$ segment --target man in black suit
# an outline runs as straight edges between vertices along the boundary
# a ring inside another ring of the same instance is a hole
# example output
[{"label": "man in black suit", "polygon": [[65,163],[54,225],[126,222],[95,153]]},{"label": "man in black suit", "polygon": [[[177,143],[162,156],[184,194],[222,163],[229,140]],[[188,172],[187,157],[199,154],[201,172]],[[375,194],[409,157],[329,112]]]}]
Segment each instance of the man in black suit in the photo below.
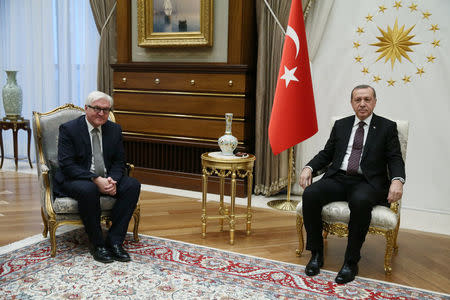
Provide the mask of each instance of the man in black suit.
[{"label": "man in black suit", "polygon": [[[130,256],[122,247],[129,223],[137,203],[140,192],[140,183],[135,179],[125,175],[124,150],[122,140],[122,131],[120,125],[108,120],[109,113],[112,109],[113,99],[108,95],[98,91],[94,91],[88,95],[85,105],[85,115],[63,124],[59,127],[58,156],[59,168],[55,175],[55,194],[59,196],[66,195],[77,200],[80,214],[92,247],[91,252],[95,260],[105,263],[115,261],[131,261]],[[100,222],[100,198],[101,194],[115,197],[116,201],[112,210],[112,224],[104,240]]]},{"label": "man in black suit", "polygon": [[[352,281],[358,273],[358,262],[360,258],[360,250],[364,241],[370,225],[372,208],[376,205],[387,205],[400,199],[403,192],[403,185],[405,181],[405,170],[400,148],[396,123],[373,113],[376,103],[376,91],[369,85],[359,85],[352,90],[351,97],[351,105],[356,114],[336,121],[326,145],[304,168],[300,176],[300,185],[305,189],[303,195],[303,215],[307,238],[306,249],[310,250],[312,254],[311,258],[305,269],[305,273],[309,276],[313,276],[319,273],[323,263],[323,245],[321,212],[323,206],[333,201],[348,201],[350,210],[349,233],[344,263],[335,280],[338,284]],[[312,183],[312,172],[321,169],[329,165],[328,170],[319,181]]]}]

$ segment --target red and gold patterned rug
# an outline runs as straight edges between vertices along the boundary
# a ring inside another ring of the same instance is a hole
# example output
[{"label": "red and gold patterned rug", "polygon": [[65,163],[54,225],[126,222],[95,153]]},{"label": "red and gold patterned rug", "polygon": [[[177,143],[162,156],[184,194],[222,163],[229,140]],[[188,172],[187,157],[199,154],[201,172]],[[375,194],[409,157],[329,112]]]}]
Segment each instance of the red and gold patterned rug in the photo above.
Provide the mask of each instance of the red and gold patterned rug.
[{"label": "red and gold patterned rug", "polygon": [[59,298],[82,299],[91,298],[104,299],[290,299],[450,299],[450,295],[441,294],[369,279],[359,278],[345,286],[334,283],[335,272],[322,271],[318,276],[311,278],[304,275],[304,266],[278,262],[165,239],[142,235],[140,242],[126,241],[125,246],[133,258],[132,262],[104,264],[94,261],[89,253],[83,228],[79,228],[62,234],[57,237],[58,251],[55,258],[50,258],[50,244],[47,239],[0,255],[0,298],[13,299]]}]

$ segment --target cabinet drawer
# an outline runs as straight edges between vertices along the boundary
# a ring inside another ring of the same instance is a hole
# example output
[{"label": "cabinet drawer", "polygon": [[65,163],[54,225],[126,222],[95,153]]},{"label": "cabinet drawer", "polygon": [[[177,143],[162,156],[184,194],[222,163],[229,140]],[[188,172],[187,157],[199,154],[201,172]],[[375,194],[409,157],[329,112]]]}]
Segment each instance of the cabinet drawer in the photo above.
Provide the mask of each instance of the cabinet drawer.
[{"label": "cabinet drawer", "polygon": [[[195,119],[172,117],[140,115],[141,114],[123,114],[118,111],[115,115],[117,123],[121,125],[124,132],[157,135],[175,138],[179,137],[186,138],[216,140],[221,136],[224,135],[225,129],[225,121],[221,120],[215,120]],[[232,134],[241,142],[243,142],[245,138],[244,129],[244,122],[232,122]]]},{"label": "cabinet drawer", "polygon": [[246,82],[245,74],[213,74],[191,73],[175,73],[153,72],[114,72],[114,85],[115,89],[127,89],[150,90],[177,91],[219,93],[245,94],[246,90]]},{"label": "cabinet drawer", "polygon": [[233,118],[244,118],[245,114],[245,98],[233,97],[214,97],[208,96],[186,95],[160,94],[155,94],[119,92],[114,92],[114,109],[118,111],[151,112],[167,113],[206,116],[211,116],[224,117],[224,113],[233,113]]}]

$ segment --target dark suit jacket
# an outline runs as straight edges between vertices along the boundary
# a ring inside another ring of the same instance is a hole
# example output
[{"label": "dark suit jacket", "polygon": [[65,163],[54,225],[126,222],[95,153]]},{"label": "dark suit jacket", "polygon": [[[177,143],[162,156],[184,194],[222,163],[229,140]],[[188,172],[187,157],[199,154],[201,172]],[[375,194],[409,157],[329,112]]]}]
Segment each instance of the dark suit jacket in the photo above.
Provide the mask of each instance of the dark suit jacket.
[{"label": "dark suit jacket", "polygon": [[[56,184],[54,188],[56,194],[63,194],[60,187],[64,181],[85,179],[89,180],[96,175],[90,171],[92,159],[92,154],[90,136],[84,115],[63,124],[59,128],[58,153],[58,163],[59,167],[54,176]],[[104,162],[108,176],[119,182],[124,174],[124,151],[122,139],[122,131],[120,125],[108,120],[106,123],[101,126],[102,134],[102,145]]]},{"label": "dark suit jacket", "polygon": [[[406,179],[405,173],[404,162],[402,158],[396,123],[385,118],[373,114],[363,151],[360,166],[365,177],[369,183],[377,189],[381,189],[387,191],[390,185],[390,179],[397,177],[401,177]],[[333,127],[329,138],[325,146],[307,165],[311,166],[315,172],[329,165],[328,171],[324,174],[324,178],[331,176],[337,173],[342,163],[348,144],[355,118],[354,115],[336,121]]]}]

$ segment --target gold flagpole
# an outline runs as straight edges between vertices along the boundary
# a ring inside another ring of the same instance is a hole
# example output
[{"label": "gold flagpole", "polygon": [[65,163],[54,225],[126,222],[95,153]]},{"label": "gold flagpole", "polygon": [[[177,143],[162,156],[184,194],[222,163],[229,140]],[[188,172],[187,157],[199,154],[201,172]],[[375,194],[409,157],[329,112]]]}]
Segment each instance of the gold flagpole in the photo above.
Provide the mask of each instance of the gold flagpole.
[{"label": "gold flagpole", "polygon": [[269,201],[267,204],[268,206],[273,208],[285,211],[295,211],[296,207],[299,202],[300,201],[291,201],[290,197],[291,191],[292,176],[293,168],[293,147],[289,147],[289,160],[288,165],[289,163],[288,173],[287,194],[287,198],[285,201],[284,199],[276,200]]}]

